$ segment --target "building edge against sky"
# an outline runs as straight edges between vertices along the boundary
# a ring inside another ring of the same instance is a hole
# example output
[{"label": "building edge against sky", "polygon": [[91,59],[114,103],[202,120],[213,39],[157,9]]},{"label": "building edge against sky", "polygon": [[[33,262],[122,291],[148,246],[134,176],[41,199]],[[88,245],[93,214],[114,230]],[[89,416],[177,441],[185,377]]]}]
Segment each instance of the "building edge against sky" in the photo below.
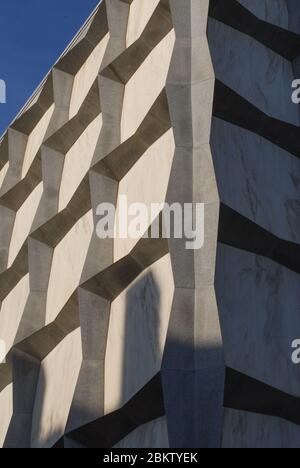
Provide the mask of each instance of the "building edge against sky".
[{"label": "building edge against sky", "polygon": [[[36,94],[5,133],[0,148],[0,339],[6,343],[6,362],[0,365],[0,444],[4,447],[165,447],[178,448],[213,447],[299,447],[299,417],[294,405],[299,395],[299,374],[291,359],[290,345],[299,326],[299,154],[299,109],[291,101],[291,82],[297,77],[300,40],[294,19],[299,15],[300,5],[292,1],[262,0],[110,0],[101,3],[71,46],[53,68]],[[205,236],[202,250],[186,250],[185,239],[98,239],[95,228],[98,203],[112,203],[118,208],[123,194],[132,203],[204,203],[205,213]]]}]

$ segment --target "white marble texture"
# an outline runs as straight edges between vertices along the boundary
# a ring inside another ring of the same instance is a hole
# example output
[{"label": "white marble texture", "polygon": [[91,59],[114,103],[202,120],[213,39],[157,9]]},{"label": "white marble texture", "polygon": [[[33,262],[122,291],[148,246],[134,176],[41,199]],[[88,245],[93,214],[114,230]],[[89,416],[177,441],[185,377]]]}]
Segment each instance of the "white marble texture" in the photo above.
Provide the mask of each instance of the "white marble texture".
[{"label": "white marble texture", "polygon": [[31,442],[31,448],[51,448],[63,434],[64,432],[77,381],[82,360],[81,339],[80,329],[77,329],[69,335],[46,357],[42,363],[36,391],[36,395],[33,416]]},{"label": "white marble texture", "polygon": [[161,0],[134,0],[130,7],[127,29],[126,45],[128,47],[137,40],[145,28],[160,1]]},{"label": "white marble texture", "polygon": [[92,210],[81,218],[68,233],[55,249],[53,257],[47,295],[46,324],[52,322],[62,309],[80,283],[94,229]]},{"label": "white marble texture", "polygon": [[299,107],[293,103],[291,98],[292,92],[291,84],[294,79],[292,63],[288,61],[251,37],[240,32],[218,21],[211,19],[208,24],[208,37],[216,78],[223,82],[262,111],[278,119],[294,124],[299,126]]},{"label": "white marble texture", "polygon": [[172,269],[169,255],[167,255],[146,270],[112,303],[105,361],[105,414],[109,413],[121,407],[141,389],[160,369],[173,298],[174,287]]},{"label": "white marble texture", "polygon": [[109,34],[106,34],[102,40],[94,49],[86,61],[77,74],[74,78],[72,93],[70,104],[69,113],[69,118],[71,119],[75,116],[91,88],[99,72],[102,61],[105,53],[109,38]]},{"label": "white marble texture", "polygon": [[[26,149],[23,162],[22,171],[22,179],[26,175],[45,137],[46,132],[54,111],[54,103],[45,113],[31,133],[28,138]],[[15,156],[13,155],[10,160],[13,162]]]},{"label": "white marble texture", "polygon": [[212,140],[211,144],[220,197],[223,202],[277,236],[300,244],[300,160],[268,141],[252,133],[218,119],[214,119],[212,129]]},{"label": "white marble texture", "polygon": [[288,29],[288,14],[286,0],[237,0],[238,2],[250,11],[260,19],[281,27],[287,29]]},{"label": "white marble texture", "polygon": [[0,339],[4,341],[6,346],[6,353],[7,355],[15,341],[19,325],[22,318],[29,295],[30,290],[29,283],[29,275],[25,275],[7,297],[2,302],[0,310]]},{"label": "white marble texture", "polygon": [[289,29],[294,32],[298,34],[300,33],[300,5],[299,0],[286,0],[288,12],[289,14]]},{"label": "white marble texture", "polygon": [[224,426],[222,448],[260,448],[264,449],[271,448],[279,449],[294,448],[300,448],[300,427],[292,423],[279,418],[229,409],[226,409],[224,413]]},{"label": "white marble texture", "polygon": [[7,162],[0,171],[0,191],[1,189],[1,188],[6,176],[9,169],[9,163]]},{"label": "white marble texture", "polygon": [[13,384],[9,384],[0,394],[0,405],[1,409],[0,414],[0,447],[4,447],[3,446],[12,416],[13,410]]},{"label": "white marble texture", "polygon": [[168,432],[167,427],[167,422],[165,417],[163,417],[150,422],[146,424],[141,426],[135,430],[127,436],[114,446],[115,449],[127,449],[135,447],[142,448],[161,449],[165,448],[169,448]]},{"label": "white marble texture", "polygon": [[133,135],[149,111],[155,101],[165,86],[167,76],[169,69],[171,57],[173,50],[175,38],[174,29],[164,37],[164,38],[151,52],[127,84],[125,88],[122,113],[121,128],[121,142],[125,141]]},{"label": "white marble texture", "polygon": [[8,128],[8,144],[9,166],[8,166],[4,177],[1,177],[2,181],[0,191],[0,195],[2,195],[10,190],[15,185],[26,176],[43,142],[54,111],[54,103],[45,113],[40,120],[35,126],[29,135],[27,135],[13,128]]},{"label": "white marble texture", "polygon": [[[266,258],[228,246],[218,244],[215,286],[221,325],[226,365],[289,394],[300,397],[300,369],[291,362],[292,341],[298,337],[297,332],[300,328],[299,306],[300,294],[299,275]],[[300,197],[300,160],[260,136],[221,120],[214,118],[211,135],[211,147],[218,186],[221,201],[277,236],[290,241],[300,243]],[[299,126],[299,107],[291,102],[291,84],[294,78],[293,64],[272,51],[254,39],[215,20],[209,20],[208,35],[216,77],[266,114],[289,123]],[[299,427],[278,418],[225,409],[223,430],[223,448],[299,447]],[[240,0],[240,2],[260,19],[288,29],[290,20],[286,2],[281,0]]]},{"label": "white marble texture", "polygon": [[[120,182],[118,194],[118,202],[116,208],[116,219],[118,220],[124,213],[119,212],[123,205],[120,206],[120,196],[126,196],[128,209],[135,203],[143,203],[147,207],[148,213],[148,222],[146,227],[143,232],[150,226],[161,210],[157,210],[155,214],[151,212],[151,203],[164,204],[166,197],[175,148],[173,130],[171,129],[155,142],[142,156],[133,167]],[[128,254],[134,246],[140,240],[128,236],[124,239],[119,236],[117,232],[114,241],[114,262]],[[129,216],[129,223],[133,220],[135,216]],[[116,229],[118,232],[119,223],[116,223]]]},{"label": "white marble texture", "polygon": [[12,232],[9,249],[8,264],[8,268],[12,265],[19,252],[31,231],[35,216],[43,194],[43,183],[41,182],[31,193],[28,198],[21,207],[16,214],[13,231]]},{"label": "white marble texture", "polygon": [[299,338],[300,330],[300,316],[299,312],[300,296],[300,279],[299,275],[266,258],[224,245],[219,244],[217,260],[216,290],[225,354],[226,365],[234,369],[294,396],[300,397],[300,367],[293,364],[291,357],[293,350],[291,346],[293,341]]},{"label": "white marble texture", "polygon": [[94,119],[78,139],[76,142],[65,156],[64,161],[64,165],[60,182],[59,201],[58,211],[63,210],[67,205],[76,191],[82,180],[88,171],[91,165],[99,136],[102,126],[102,115],[100,115]]}]

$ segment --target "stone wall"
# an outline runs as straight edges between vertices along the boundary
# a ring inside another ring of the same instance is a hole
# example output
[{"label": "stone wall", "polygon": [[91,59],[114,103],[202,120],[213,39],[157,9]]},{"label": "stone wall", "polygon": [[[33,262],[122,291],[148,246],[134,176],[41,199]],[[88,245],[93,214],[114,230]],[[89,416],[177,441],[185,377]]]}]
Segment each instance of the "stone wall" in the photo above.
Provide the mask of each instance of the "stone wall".
[{"label": "stone wall", "polygon": [[[0,444],[5,447],[162,447],[299,446],[299,418],[293,414],[293,404],[299,396],[299,375],[290,360],[289,348],[298,326],[299,278],[299,145],[297,141],[300,111],[291,101],[291,86],[300,53],[300,37],[295,33],[297,2],[278,0],[105,0],[98,8],[43,82],[36,94],[6,132],[0,145],[0,337],[7,346],[6,362],[0,365]],[[119,212],[121,195],[127,195],[129,203],[204,203],[205,212],[205,241],[202,250],[186,250],[184,239],[99,239],[96,234],[97,206],[103,202],[113,203]]]}]

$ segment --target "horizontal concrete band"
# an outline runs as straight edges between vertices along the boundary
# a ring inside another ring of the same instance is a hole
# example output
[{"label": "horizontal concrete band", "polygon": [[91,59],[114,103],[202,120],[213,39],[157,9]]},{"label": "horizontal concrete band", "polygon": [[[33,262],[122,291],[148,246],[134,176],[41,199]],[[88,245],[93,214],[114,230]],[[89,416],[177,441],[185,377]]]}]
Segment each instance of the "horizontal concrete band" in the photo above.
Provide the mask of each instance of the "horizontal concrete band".
[{"label": "horizontal concrete band", "polygon": [[295,424],[300,425],[300,398],[288,394],[284,392],[230,368],[226,368],[224,407],[237,410],[277,417],[287,420]]},{"label": "horizontal concrete band", "polygon": [[259,255],[266,257],[286,267],[295,272],[300,274],[300,245],[292,242],[281,239],[277,237],[252,221],[221,202],[220,211],[220,216],[218,240],[224,244]]},{"label": "horizontal concrete band", "polygon": [[236,0],[210,0],[209,16],[243,33],[252,37],[276,53],[288,60],[292,61],[300,55],[300,36],[293,32],[284,29],[280,27],[259,19]]},{"label": "horizontal concrete band", "polygon": [[[120,409],[66,434],[65,437],[68,437],[87,448],[108,448],[112,447],[134,430],[142,425],[152,421],[165,415],[163,392],[160,373],[159,373],[151,380]],[[63,438],[57,442],[53,448],[64,448]]]},{"label": "horizontal concrete band", "polygon": [[300,159],[300,144],[299,137],[300,127],[294,125],[271,117],[266,114],[256,107],[233,90],[220,81],[216,79],[213,112],[213,116],[257,134],[290,153]]}]

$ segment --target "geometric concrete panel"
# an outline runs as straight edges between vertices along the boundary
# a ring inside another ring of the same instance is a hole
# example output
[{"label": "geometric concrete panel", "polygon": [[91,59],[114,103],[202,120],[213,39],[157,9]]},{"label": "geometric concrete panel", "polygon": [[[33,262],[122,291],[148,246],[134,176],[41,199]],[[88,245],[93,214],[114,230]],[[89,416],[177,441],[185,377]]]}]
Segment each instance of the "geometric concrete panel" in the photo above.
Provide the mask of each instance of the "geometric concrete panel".
[{"label": "geometric concrete panel", "polygon": [[[296,158],[272,143],[265,141],[259,136],[219,119],[213,119],[212,134],[214,138],[212,144],[217,179],[221,198],[224,203],[279,237],[288,240],[299,243],[300,239],[299,218],[299,191],[297,181],[300,177],[300,165]],[[243,152],[242,156],[234,148],[241,147]],[[226,183],[229,177],[232,183]],[[269,170],[271,164],[273,171]],[[236,192],[240,194],[237,198]]]},{"label": "geometric concrete panel", "polygon": [[114,301],[111,307],[105,361],[105,414],[109,413],[120,407],[127,401],[142,387],[144,382],[150,380],[160,369],[173,297],[173,282],[171,265],[169,256],[165,256],[146,270],[122,293]]},{"label": "geometric concrete panel", "polygon": [[113,447],[116,449],[129,449],[133,447],[145,448],[150,447],[154,449],[165,449],[169,448],[168,433],[167,429],[166,418],[164,417],[151,422],[140,427],[134,431]]},{"label": "geometric concrete panel", "polygon": [[[33,416],[31,442],[33,448],[38,448],[40,447],[49,448],[60,438],[64,431],[81,363],[80,336],[80,330],[77,330],[70,335],[42,362],[37,386],[35,404],[33,412]],[[52,377],[55,373],[55,378]]]},{"label": "geometric concrete panel", "polygon": [[1,430],[0,437],[0,443],[1,447],[3,446],[9,425],[12,417],[13,409],[13,401],[12,388],[12,384],[8,385],[2,392],[1,390],[0,399],[0,403],[2,411],[1,410],[0,423]]},{"label": "geometric concrete panel", "polygon": [[[6,362],[0,363],[0,445],[4,447],[75,448],[140,448],[299,447],[299,371],[291,360],[291,345],[299,328],[299,196],[300,178],[299,109],[291,101],[291,86],[300,64],[299,5],[293,0],[102,0],[0,140],[0,339],[4,341]],[[145,235],[159,222],[164,203],[192,207],[201,202],[204,216],[203,246],[193,251],[184,238]],[[120,217],[132,216],[137,203],[143,203],[144,219],[136,223],[135,236],[117,234]],[[111,203],[115,209],[110,221],[114,236],[103,239],[99,236],[103,204]],[[156,204],[149,217],[145,213]]]},{"label": "geometric concrete panel", "polygon": [[229,409],[226,409],[224,419],[224,433],[222,445],[223,448],[266,448],[283,449],[287,447],[292,448],[299,448],[300,427],[287,421],[275,417]]},{"label": "geometric concrete panel", "polygon": [[[291,362],[289,349],[294,337],[295,331],[300,325],[298,306],[300,298],[299,275],[268,259],[224,245],[219,247],[217,263],[219,273],[216,281],[217,287],[217,294],[223,334],[226,364],[230,367],[289,393],[299,393],[300,376],[296,366]],[[271,369],[276,361],[276,373]]]},{"label": "geometric concrete panel", "polygon": [[[241,34],[237,31],[215,20],[209,20],[208,36],[216,77],[264,112],[274,117],[299,126],[299,111],[290,98],[292,89],[287,84],[292,82],[294,78],[292,63],[279,55],[271,51],[259,42],[253,42],[252,38],[245,34]],[[270,60],[273,64],[270,71]],[[249,53],[245,54],[246,49]]]}]

